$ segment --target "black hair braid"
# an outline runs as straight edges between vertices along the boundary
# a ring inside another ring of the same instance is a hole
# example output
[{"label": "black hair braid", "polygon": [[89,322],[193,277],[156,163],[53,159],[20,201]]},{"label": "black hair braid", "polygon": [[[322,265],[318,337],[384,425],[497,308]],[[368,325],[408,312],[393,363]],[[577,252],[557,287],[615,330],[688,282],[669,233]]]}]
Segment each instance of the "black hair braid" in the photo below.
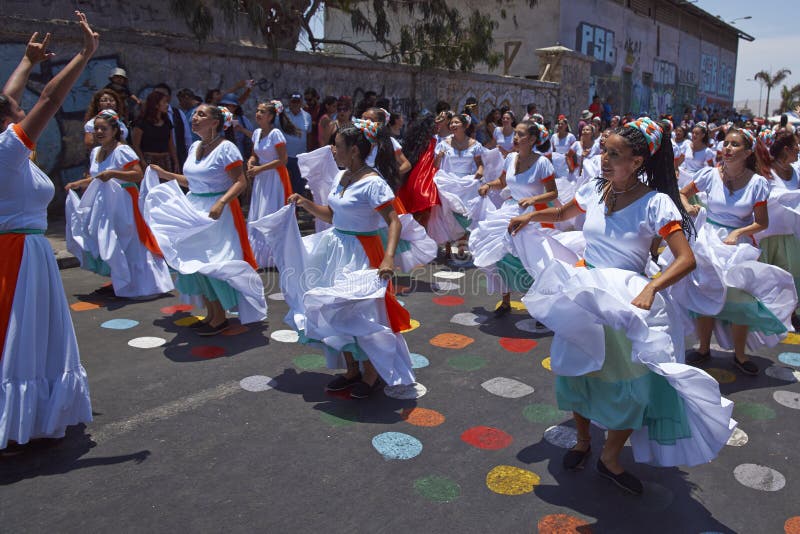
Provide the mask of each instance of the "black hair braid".
[{"label": "black hair braid", "polygon": [[[395,157],[390,135],[386,127],[382,126],[378,130],[377,140],[376,144],[377,148],[377,154],[375,160],[374,168],[395,192],[401,187],[399,171]],[[370,153],[373,145],[359,128],[353,126],[341,130],[338,135],[341,135],[344,142],[347,147],[356,146],[360,157],[365,163]]]},{"label": "black hair braid", "polygon": [[437,129],[435,119],[432,115],[428,115],[415,122],[408,128],[402,144],[404,153],[413,167],[417,162],[421,156],[427,149]]}]

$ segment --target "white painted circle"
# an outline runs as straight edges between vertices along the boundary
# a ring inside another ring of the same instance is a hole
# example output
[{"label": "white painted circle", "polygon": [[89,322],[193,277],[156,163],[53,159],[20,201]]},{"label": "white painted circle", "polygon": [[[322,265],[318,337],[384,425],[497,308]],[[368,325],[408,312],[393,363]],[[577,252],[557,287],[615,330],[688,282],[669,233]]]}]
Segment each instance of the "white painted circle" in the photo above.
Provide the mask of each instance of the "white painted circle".
[{"label": "white painted circle", "polygon": [[435,281],[432,285],[433,289],[439,291],[449,291],[456,290],[460,289],[460,284],[447,281]]},{"label": "white painted circle", "polygon": [[561,425],[557,425],[549,427],[544,431],[544,439],[553,445],[561,448],[570,449],[576,445],[577,441],[577,431],[573,428]]},{"label": "white painted circle", "polygon": [[457,271],[439,271],[434,273],[434,277],[445,280],[458,280],[465,277],[465,273]]},{"label": "white painted circle", "polygon": [[768,467],[756,464],[747,463],[738,465],[734,470],[734,475],[737,481],[743,485],[752,489],[772,492],[781,490],[786,485],[786,479],[780,472]]},{"label": "white painted circle", "polygon": [[747,434],[741,428],[737,427],[732,434],[728,440],[727,443],[728,446],[741,447],[748,443],[749,438]]},{"label": "white painted circle", "polygon": [[782,390],[773,392],[773,399],[778,403],[788,408],[800,410],[800,393],[789,391],[785,391]]},{"label": "white painted circle", "polygon": [[270,377],[262,375],[252,375],[240,380],[239,384],[244,390],[252,392],[260,392],[272,389],[277,383]]},{"label": "white painted circle", "polygon": [[534,388],[517,380],[503,377],[495,377],[480,384],[484,389],[495,395],[506,398],[521,398],[534,392]]},{"label": "white painted circle", "polygon": [[407,385],[385,386],[384,391],[385,395],[392,398],[404,400],[409,400],[421,398],[423,396],[427,393],[427,389],[424,385],[417,383],[412,383],[414,384]]},{"label": "white painted circle", "polygon": [[458,313],[452,316],[450,320],[451,323],[458,324],[464,326],[477,326],[484,323],[489,318],[484,315],[479,315],[474,313],[468,312],[463,313]]},{"label": "white painted circle", "polygon": [[128,345],[132,347],[144,349],[160,347],[166,343],[165,339],[157,337],[139,337],[133,339],[128,342]]},{"label": "white painted circle", "polygon": [[279,342],[288,343],[297,343],[299,339],[299,335],[296,331],[292,330],[276,330],[270,334],[271,339]]},{"label": "white painted circle", "polygon": [[800,371],[787,367],[774,365],[765,369],[765,374],[770,377],[775,379],[793,383],[800,381]]},{"label": "white painted circle", "polygon": [[268,295],[269,300],[280,301],[284,301],[285,299],[284,295],[283,294],[279,292],[280,293],[275,293]]},{"label": "white painted circle", "polygon": [[515,327],[520,330],[525,332],[537,334],[546,333],[551,331],[543,325],[539,328],[536,327],[537,320],[533,319],[525,319],[515,323]]}]

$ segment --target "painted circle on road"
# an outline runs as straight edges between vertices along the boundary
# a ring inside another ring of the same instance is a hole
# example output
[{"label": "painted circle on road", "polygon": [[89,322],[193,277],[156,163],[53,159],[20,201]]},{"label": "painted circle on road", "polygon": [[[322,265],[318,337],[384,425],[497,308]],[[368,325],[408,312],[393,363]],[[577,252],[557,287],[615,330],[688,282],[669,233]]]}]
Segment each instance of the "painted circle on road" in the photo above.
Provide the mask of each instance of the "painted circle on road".
[{"label": "painted circle on road", "polygon": [[504,337],[499,339],[499,343],[506,351],[517,353],[522,353],[530,351],[538,345],[537,341],[532,339],[516,338]]},{"label": "painted circle on road", "polygon": [[128,343],[129,346],[137,348],[146,349],[159,347],[165,344],[166,340],[162,338],[156,337],[149,337],[140,337],[132,339]]},{"label": "painted circle on road", "polygon": [[499,465],[490,470],[486,476],[486,484],[489,489],[495,493],[503,495],[522,495],[532,492],[536,486],[540,483],[540,477],[536,474],[530,471],[513,466],[505,465]]},{"label": "painted circle on road", "polygon": [[786,485],[786,478],[779,472],[766,466],[749,463],[745,463],[737,466],[734,470],[734,475],[737,481],[745,486],[756,490],[772,492],[781,490]]},{"label": "painted circle on road", "polygon": [[112,319],[102,323],[100,326],[103,328],[117,330],[124,330],[132,328],[140,324],[139,322],[134,320],[128,319]]},{"label": "painted circle on road", "polygon": [[284,343],[297,343],[299,339],[299,333],[293,330],[276,330],[270,334],[270,338],[276,341]]},{"label": "painted circle on road", "polygon": [[416,438],[408,434],[397,432],[387,432],[376,435],[372,440],[372,445],[385,460],[407,460],[416,457],[421,453],[423,446],[421,442]]},{"label": "painted circle on road", "polygon": [[451,502],[455,500],[460,496],[461,488],[457,483],[445,477],[437,476],[428,476],[414,480],[414,488],[417,493],[430,501],[442,503]]},{"label": "painted circle on road", "polygon": [[430,365],[430,361],[424,356],[420,354],[416,353],[410,353],[410,356],[412,364],[412,368],[416,369],[428,367]]},{"label": "painted circle on road", "polygon": [[448,366],[456,370],[463,371],[472,371],[480,369],[484,367],[488,364],[487,360],[479,356],[466,354],[450,357],[447,361]]},{"label": "painted circle on road", "polygon": [[448,307],[453,306],[458,306],[463,305],[465,301],[464,298],[452,295],[445,295],[443,296],[434,297],[432,300],[435,304]]},{"label": "painted circle on road", "polygon": [[434,410],[417,407],[412,408],[407,408],[403,409],[400,415],[407,422],[415,426],[428,427],[435,427],[443,424],[445,420],[445,416],[439,412]]},{"label": "painted circle on road", "polygon": [[275,386],[275,382],[272,378],[262,375],[254,375],[241,379],[239,383],[241,388],[250,392],[261,392],[269,390]]},{"label": "painted circle on road", "polygon": [[562,448],[569,449],[575,446],[577,442],[577,431],[573,428],[562,425],[550,426],[545,430],[544,435],[545,440],[555,446]]},{"label": "painted circle on road", "polygon": [[470,445],[477,448],[487,450],[499,450],[508,447],[513,441],[513,437],[507,433],[499,429],[486,426],[477,426],[464,431],[461,435],[461,440]]},{"label": "painted circle on road", "polygon": [[588,527],[589,523],[577,517],[564,514],[549,514],[540,519],[537,526],[539,534],[550,534],[561,533],[565,534],[580,533],[588,533],[592,531]]},{"label": "painted circle on road", "polygon": [[212,359],[220,357],[224,355],[226,351],[223,347],[207,345],[200,346],[196,346],[191,349],[190,353],[192,356],[204,359]]},{"label": "painted circle on road", "polygon": [[194,306],[190,304],[179,304],[177,305],[173,305],[160,308],[161,313],[165,315],[172,315],[181,312],[187,312],[193,310]]},{"label": "painted circle on road", "polygon": [[783,353],[779,354],[778,358],[781,362],[791,366],[800,367],[800,353],[788,352]]},{"label": "painted circle on road", "polygon": [[782,391],[775,391],[773,394],[773,399],[778,403],[785,407],[793,409],[800,410],[800,393],[791,391]]}]

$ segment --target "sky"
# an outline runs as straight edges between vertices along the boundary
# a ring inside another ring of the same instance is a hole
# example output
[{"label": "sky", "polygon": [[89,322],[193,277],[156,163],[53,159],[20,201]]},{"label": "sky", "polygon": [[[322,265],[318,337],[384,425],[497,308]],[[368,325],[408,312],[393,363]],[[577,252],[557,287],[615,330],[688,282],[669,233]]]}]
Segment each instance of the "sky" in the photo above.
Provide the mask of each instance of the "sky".
[{"label": "sky", "polygon": [[[753,19],[736,21],[734,25],[755,38],[755,42],[748,42],[740,39],[735,85],[734,102],[738,105],[743,104],[746,99],[752,109],[758,108],[760,97],[762,111],[766,102],[766,89],[761,90],[758,82],[750,81],[755,73],[761,70],[773,72],[781,68],[788,68],[793,72],[781,85],[793,86],[800,83],[800,0],[699,0],[695,5],[716,16],[719,15],[728,22],[740,17],[751,16]],[[770,112],[777,106],[780,99],[780,87],[775,87],[770,97]]]}]

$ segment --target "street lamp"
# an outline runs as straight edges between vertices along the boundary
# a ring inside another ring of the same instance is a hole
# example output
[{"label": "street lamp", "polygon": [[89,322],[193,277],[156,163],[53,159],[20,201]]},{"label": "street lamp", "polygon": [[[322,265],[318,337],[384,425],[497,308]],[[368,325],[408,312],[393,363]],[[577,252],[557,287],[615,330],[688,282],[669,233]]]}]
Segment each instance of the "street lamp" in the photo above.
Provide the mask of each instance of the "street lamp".
[{"label": "street lamp", "polygon": [[748,20],[752,19],[752,16],[743,16],[745,17],[740,17],[729,21],[729,24],[734,24],[737,22],[735,21],[744,20]]}]

